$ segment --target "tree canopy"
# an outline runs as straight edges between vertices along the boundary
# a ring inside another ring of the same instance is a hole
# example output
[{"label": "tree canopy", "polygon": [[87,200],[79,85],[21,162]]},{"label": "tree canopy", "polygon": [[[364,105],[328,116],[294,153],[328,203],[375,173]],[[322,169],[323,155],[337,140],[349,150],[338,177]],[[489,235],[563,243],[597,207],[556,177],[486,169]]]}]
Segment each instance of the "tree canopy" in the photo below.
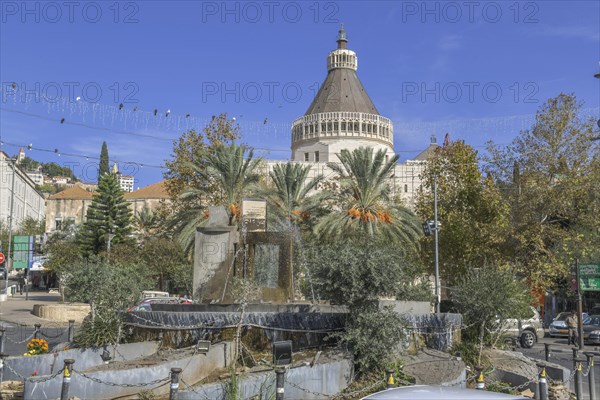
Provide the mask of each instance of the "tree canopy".
[{"label": "tree canopy", "polygon": [[367,147],[361,147],[351,152],[345,149],[339,154],[340,164],[330,162],[328,165],[338,177],[341,189],[333,200],[333,212],[321,219],[316,226],[316,232],[320,237],[325,239],[338,237],[346,235],[366,235],[370,237],[383,237],[393,242],[402,244],[404,248],[412,250],[416,249],[421,231],[420,226],[415,216],[407,207],[393,203],[391,196],[390,179],[398,158],[397,154],[387,161],[384,149],[374,152],[373,148]]},{"label": "tree canopy", "polygon": [[92,202],[87,211],[86,220],[81,229],[80,243],[82,250],[85,254],[97,254],[102,251],[107,249],[109,244],[127,243],[132,241],[131,235],[132,231],[131,226],[132,218],[132,214],[120,188],[117,178],[112,174],[108,173],[101,176],[97,192],[94,196]]},{"label": "tree canopy", "polygon": [[110,174],[109,163],[109,157],[107,143],[104,141],[102,145],[100,156],[99,165],[98,182],[100,182],[101,177],[106,174]]},{"label": "tree canopy", "polygon": [[[432,220],[434,212],[433,188],[435,179],[437,183],[438,219],[441,223],[439,234],[439,247],[441,275],[444,280],[451,283],[473,268],[480,267],[488,261],[501,261],[504,256],[505,245],[509,232],[509,206],[491,178],[483,176],[479,166],[479,158],[476,151],[470,146],[461,141],[449,141],[442,147],[438,147],[429,160],[422,174],[423,186],[417,198],[416,211],[422,220]],[[424,258],[427,264],[432,265],[432,237],[424,237],[422,246]]]},{"label": "tree canopy", "polygon": [[511,227],[508,257],[515,261],[518,272],[527,277],[531,286],[542,291],[569,275],[575,258],[586,260],[600,259],[600,220],[598,216],[600,209],[600,160],[597,142],[592,142],[594,120],[581,118],[581,105],[572,94],[562,94],[548,100],[537,113],[535,122],[531,129],[522,131],[508,146],[489,144],[488,172],[493,176],[511,207]]}]

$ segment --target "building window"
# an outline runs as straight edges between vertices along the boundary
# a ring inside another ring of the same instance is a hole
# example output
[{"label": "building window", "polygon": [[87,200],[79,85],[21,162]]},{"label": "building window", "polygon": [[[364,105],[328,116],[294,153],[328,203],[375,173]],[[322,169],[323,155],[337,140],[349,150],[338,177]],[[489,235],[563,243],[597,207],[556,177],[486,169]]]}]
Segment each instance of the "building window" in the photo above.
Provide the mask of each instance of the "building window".
[{"label": "building window", "polygon": [[62,231],[63,226],[62,221],[61,219],[55,219],[55,230],[58,231]]},{"label": "building window", "polygon": [[319,151],[315,151],[315,162],[319,162]]},{"label": "building window", "polygon": [[305,153],[304,154],[304,160],[305,162],[309,161],[309,153],[307,152]]},{"label": "building window", "polygon": [[406,183],[404,186],[404,192],[407,193],[408,191],[408,186]]}]

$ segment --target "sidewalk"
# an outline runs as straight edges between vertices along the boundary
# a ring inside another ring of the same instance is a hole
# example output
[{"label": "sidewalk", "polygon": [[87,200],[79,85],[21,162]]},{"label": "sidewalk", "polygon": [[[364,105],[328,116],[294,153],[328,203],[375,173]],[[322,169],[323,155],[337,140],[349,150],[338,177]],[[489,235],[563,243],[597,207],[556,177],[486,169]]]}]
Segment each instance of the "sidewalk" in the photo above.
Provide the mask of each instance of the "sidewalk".
[{"label": "sidewalk", "polygon": [[61,298],[60,294],[56,293],[51,294],[43,291],[36,291],[28,293],[28,301],[24,292],[22,296],[18,294],[8,297],[8,301],[0,302],[0,321],[10,322],[18,325],[29,326],[34,326],[37,322],[43,325],[50,323],[56,324],[56,322],[40,318],[32,314],[34,304],[50,304],[59,302]]}]

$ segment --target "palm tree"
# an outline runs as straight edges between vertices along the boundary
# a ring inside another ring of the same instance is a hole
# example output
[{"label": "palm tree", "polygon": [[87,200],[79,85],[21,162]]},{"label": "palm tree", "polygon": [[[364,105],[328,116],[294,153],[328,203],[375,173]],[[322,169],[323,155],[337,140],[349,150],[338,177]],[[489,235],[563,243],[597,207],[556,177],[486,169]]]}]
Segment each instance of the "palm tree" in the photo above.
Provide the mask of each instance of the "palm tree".
[{"label": "palm tree", "polygon": [[[191,204],[177,212],[170,222],[170,226],[176,231],[178,240],[187,254],[191,254],[193,247],[196,227],[201,226],[208,216],[205,202],[197,200],[210,198],[225,205],[229,216],[229,225],[234,225],[241,215],[241,200],[246,190],[259,181],[258,167],[261,162],[261,158],[253,158],[253,149],[233,143],[229,145],[221,144],[216,146],[212,152],[207,154],[202,163],[189,163],[190,167],[206,184],[201,187],[187,187],[180,196],[183,203]],[[210,192],[216,187],[217,194]]]},{"label": "palm tree", "polygon": [[179,199],[189,206],[182,207],[170,217],[167,223],[167,230],[175,233],[174,237],[180,245],[185,254],[190,258],[193,253],[196,228],[202,225],[207,220],[208,212],[207,206],[196,200],[206,194],[205,188],[188,187],[179,195]]},{"label": "palm tree", "polygon": [[322,202],[327,196],[326,192],[322,192],[309,195],[310,192],[316,190],[318,185],[323,181],[323,176],[320,174],[312,178],[308,179],[311,168],[310,166],[288,162],[284,164],[276,164],[273,169],[269,174],[274,187],[264,188],[259,192],[267,201],[279,221],[287,221],[289,224],[298,225],[307,220],[315,210],[321,206]]},{"label": "palm tree", "polygon": [[361,147],[350,152],[344,149],[339,155],[340,163],[328,163],[328,165],[339,177],[341,189],[338,196],[336,210],[320,220],[316,227],[316,232],[322,239],[333,238],[349,235],[367,235],[371,237],[376,236],[388,241],[399,242],[408,247],[414,247],[418,245],[418,239],[420,235],[420,225],[414,214],[408,208],[392,203],[389,181],[398,158],[397,154],[387,161],[385,150],[378,150],[375,154],[373,148],[367,147]]},{"label": "palm tree", "polygon": [[229,145],[217,145],[212,153],[207,155],[205,167],[195,164],[190,164],[195,173],[216,184],[221,194],[222,201],[228,207],[229,225],[233,225],[237,217],[240,217],[240,203],[245,190],[250,186],[256,184],[259,180],[259,175],[256,171],[262,158],[253,158],[253,149],[245,146],[233,143]]},{"label": "palm tree", "polygon": [[137,237],[141,242],[152,237],[156,236],[159,227],[160,221],[157,213],[152,211],[148,206],[144,206],[140,212],[135,215],[134,220],[134,225]]}]

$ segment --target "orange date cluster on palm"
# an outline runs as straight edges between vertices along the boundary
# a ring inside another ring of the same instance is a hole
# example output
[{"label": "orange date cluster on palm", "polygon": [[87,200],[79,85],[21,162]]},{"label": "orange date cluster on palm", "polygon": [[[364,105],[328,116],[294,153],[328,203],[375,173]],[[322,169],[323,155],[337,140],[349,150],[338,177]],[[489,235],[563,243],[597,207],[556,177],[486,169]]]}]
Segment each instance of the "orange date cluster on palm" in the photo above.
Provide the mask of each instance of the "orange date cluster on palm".
[{"label": "orange date cluster on palm", "polygon": [[305,220],[310,217],[310,212],[303,212],[300,210],[292,210],[291,213],[296,216],[300,218],[301,220]]},{"label": "orange date cluster on palm", "polygon": [[241,210],[236,204],[232,203],[229,206],[230,212],[232,216],[236,217],[240,215],[241,215]]},{"label": "orange date cluster on palm", "polygon": [[368,211],[362,211],[352,206],[346,213],[353,219],[360,219],[366,222],[374,221],[376,220],[381,222],[390,223],[392,222],[392,216],[387,212],[382,210],[378,210],[374,212]]}]

